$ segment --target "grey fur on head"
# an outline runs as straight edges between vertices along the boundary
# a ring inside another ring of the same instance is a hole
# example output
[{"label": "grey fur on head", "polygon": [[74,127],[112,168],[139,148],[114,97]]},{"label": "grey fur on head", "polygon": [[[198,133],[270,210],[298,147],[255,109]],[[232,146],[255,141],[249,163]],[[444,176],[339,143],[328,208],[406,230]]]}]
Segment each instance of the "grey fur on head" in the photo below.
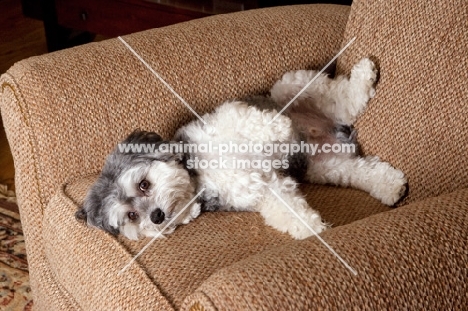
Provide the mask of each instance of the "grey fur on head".
[{"label": "grey fur on head", "polygon": [[[136,130],[119,144],[107,158],[101,174],[89,190],[82,206],[75,214],[77,219],[86,221],[88,225],[102,229],[114,235],[120,233],[122,227],[128,227],[127,230],[134,239],[138,237],[133,234],[138,230],[131,230],[131,225],[141,221],[142,213],[151,218],[152,208],[147,194],[150,190],[141,191],[138,187],[142,180],[146,180],[149,167],[156,162],[170,163],[174,166],[178,166],[185,171],[183,163],[183,153],[158,152],[158,146],[164,142],[158,133]],[[112,211],[119,208],[135,213],[133,219],[117,216],[112,217]],[[135,152],[134,146],[148,146],[148,149]],[[134,191],[127,189],[133,187]]]}]

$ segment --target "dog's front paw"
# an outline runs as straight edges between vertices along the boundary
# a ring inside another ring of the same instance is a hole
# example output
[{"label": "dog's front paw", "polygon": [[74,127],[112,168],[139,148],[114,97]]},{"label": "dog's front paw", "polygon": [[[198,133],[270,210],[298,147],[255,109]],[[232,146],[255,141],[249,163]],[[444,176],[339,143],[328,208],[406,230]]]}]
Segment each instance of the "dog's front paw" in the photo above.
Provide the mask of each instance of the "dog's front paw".
[{"label": "dog's front paw", "polygon": [[403,172],[390,166],[388,163],[382,162],[380,165],[383,172],[384,172],[380,181],[375,184],[372,191],[371,190],[371,195],[380,200],[384,204],[390,206],[394,205],[406,194],[408,187],[407,180],[405,177]]},{"label": "dog's front paw", "polygon": [[375,65],[369,58],[364,58],[357,63],[353,68],[351,72],[351,77],[350,79],[356,88],[358,90],[367,95],[367,100],[375,96],[375,90],[374,86],[377,79],[377,70]]},{"label": "dog's front paw", "polygon": [[191,207],[190,208],[189,212],[181,221],[182,224],[187,224],[191,221],[199,216],[201,212],[201,205],[198,203],[193,203]]},{"label": "dog's front paw", "polygon": [[287,230],[287,231],[292,237],[296,239],[301,240],[320,233],[327,229],[328,225],[324,223],[319,215],[315,211],[311,211],[305,215],[301,215],[301,219],[295,218],[297,219],[292,220]]},{"label": "dog's front paw", "polygon": [[[381,198],[382,203],[383,203],[389,206],[393,206],[394,205],[404,197],[408,189],[407,179],[403,176],[403,177],[396,178],[393,182],[390,183],[385,195]],[[395,170],[397,171],[402,174],[403,174],[400,170]]]}]

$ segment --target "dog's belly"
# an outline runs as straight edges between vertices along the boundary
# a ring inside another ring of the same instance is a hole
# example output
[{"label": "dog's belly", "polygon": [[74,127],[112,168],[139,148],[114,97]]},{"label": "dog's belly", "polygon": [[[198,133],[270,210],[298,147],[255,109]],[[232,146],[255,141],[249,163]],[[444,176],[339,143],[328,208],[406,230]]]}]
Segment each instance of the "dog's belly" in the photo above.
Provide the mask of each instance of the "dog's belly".
[{"label": "dog's belly", "polygon": [[[282,114],[278,115],[276,110],[262,109],[258,107],[241,102],[229,102],[219,106],[214,113],[203,115],[204,123],[199,120],[194,121],[179,129],[173,139],[198,146],[204,146],[204,150],[192,150],[187,156],[195,172],[198,192],[205,187],[201,200],[203,210],[210,211],[220,210],[225,211],[253,211],[268,189],[266,185],[270,184],[278,175],[288,175],[301,182],[306,173],[310,161],[318,160],[328,155],[316,155],[315,159],[304,153],[296,153],[292,155],[280,149],[275,150],[270,153],[241,152],[229,149],[234,145],[256,143],[265,144],[298,144],[301,136],[309,143],[333,143],[339,141],[332,121],[321,115],[325,120],[317,121],[313,132],[310,128],[305,129],[298,125],[305,124],[302,119],[293,121],[290,119],[299,116],[314,120],[309,113],[299,113],[293,114],[289,117]],[[228,150],[221,150],[221,145],[228,146]],[[261,104],[268,106],[271,102],[267,100]],[[273,161],[281,164],[273,167]],[[298,130],[307,132],[299,134]],[[287,165],[283,165],[285,160]]]}]

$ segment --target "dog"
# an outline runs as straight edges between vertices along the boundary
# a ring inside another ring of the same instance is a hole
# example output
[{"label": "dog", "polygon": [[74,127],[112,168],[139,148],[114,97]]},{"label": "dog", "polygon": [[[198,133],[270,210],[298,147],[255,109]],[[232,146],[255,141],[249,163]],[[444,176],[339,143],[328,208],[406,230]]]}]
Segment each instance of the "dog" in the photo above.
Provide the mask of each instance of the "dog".
[{"label": "dog", "polygon": [[[137,130],[128,136],[108,157],[101,173],[86,195],[83,206],[76,212],[76,217],[90,225],[115,235],[121,234],[130,239],[170,235],[180,224],[187,224],[205,211],[239,211],[260,212],[266,224],[297,239],[304,239],[329,227],[316,211],[310,207],[298,189],[298,183],[305,182],[336,185],[361,189],[388,206],[396,204],[406,192],[407,182],[404,173],[375,156],[360,157],[358,148],[347,152],[337,149],[330,153],[330,146],[357,146],[356,135],[353,124],[374,95],[377,71],[371,59],[364,58],[353,67],[350,76],[339,76],[333,79],[325,74],[319,74],[313,83],[293,101],[298,92],[317,75],[317,70],[303,70],[287,72],[275,83],[267,96],[254,96],[239,100],[227,101],[212,112],[203,116],[203,120],[195,120],[179,129],[171,141],[165,141],[156,133]],[[143,152],[126,148],[139,145],[155,147],[150,151]],[[313,155],[309,149],[298,151],[298,147],[320,146]],[[203,144],[211,146],[211,152],[194,148]],[[282,114],[278,113],[291,101],[291,105]]]}]

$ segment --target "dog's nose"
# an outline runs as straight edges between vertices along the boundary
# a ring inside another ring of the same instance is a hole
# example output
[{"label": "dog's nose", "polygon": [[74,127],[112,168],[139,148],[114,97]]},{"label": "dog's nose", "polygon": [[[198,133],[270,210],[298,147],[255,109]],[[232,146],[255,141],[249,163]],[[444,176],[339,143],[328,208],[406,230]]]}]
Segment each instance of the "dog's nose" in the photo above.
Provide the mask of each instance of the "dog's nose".
[{"label": "dog's nose", "polygon": [[165,215],[163,211],[159,208],[158,208],[152,212],[150,216],[151,221],[156,224],[160,224],[164,221],[165,217]]}]

